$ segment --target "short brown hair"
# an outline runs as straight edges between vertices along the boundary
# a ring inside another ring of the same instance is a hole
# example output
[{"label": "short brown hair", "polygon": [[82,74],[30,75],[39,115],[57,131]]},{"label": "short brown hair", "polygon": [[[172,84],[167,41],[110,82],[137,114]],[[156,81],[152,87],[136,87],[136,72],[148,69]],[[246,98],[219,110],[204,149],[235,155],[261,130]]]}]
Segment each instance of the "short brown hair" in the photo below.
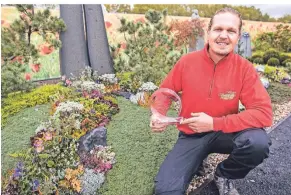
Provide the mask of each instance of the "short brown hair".
[{"label": "short brown hair", "polygon": [[209,32],[211,28],[213,23],[213,19],[215,16],[216,15],[217,15],[221,13],[231,13],[235,15],[239,18],[240,22],[239,27],[239,34],[241,34],[242,22],[241,14],[236,10],[232,8],[228,7],[225,7],[217,11],[216,12],[212,17],[210,20],[208,27],[208,30]]}]

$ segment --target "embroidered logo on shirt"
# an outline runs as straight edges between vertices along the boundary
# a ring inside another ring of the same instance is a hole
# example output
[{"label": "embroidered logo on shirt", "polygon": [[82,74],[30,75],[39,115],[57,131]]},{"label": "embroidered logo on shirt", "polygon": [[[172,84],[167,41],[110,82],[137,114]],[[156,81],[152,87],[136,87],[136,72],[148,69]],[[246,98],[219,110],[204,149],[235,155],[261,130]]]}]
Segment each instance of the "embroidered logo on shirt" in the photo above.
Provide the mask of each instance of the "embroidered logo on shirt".
[{"label": "embroidered logo on shirt", "polygon": [[225,100],[231,100],[235,97],[236,93],[235,91],[228,91],[225,93],[221,93],[219,94],[220,98],[220,99]]}]

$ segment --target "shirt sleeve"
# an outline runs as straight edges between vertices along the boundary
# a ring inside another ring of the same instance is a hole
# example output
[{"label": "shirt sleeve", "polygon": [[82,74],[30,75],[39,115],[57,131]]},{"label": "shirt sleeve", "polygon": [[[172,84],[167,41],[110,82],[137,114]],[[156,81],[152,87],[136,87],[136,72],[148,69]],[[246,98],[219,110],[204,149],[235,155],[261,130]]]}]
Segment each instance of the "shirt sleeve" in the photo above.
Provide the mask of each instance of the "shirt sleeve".
[{"label": "shirt sleeve", "polygon": [[249,128],[261,128],[271,126],[273,122],[273,114],[272,110],[271,99],[265,88],[260,80],[259,76],[256,71],[252,64],[248,64],[248,68],[244,76],[242,90],[240,94],[240,99],[243,105],[245,106],[246,110],[242,112],[237,114],[233,114],[221,117],[214,117],[213,124],[215,132],[220,130],[226,133],[237,132]]}]

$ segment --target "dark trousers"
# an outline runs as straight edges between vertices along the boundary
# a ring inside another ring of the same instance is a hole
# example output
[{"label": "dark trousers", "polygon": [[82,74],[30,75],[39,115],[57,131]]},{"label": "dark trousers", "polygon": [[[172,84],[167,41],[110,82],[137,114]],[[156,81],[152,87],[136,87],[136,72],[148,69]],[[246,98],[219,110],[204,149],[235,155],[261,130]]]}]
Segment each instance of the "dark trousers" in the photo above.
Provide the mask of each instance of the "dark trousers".
[{"label": "dark trousers", "polygon": [[240,179],[245,177],[250,171],[263,162],[264,159],[268,157],[271,141],[264,129],[256,128],[251,128],[235,133],[211,132],[191,135],[187,135],[180,132],[178,139],[172,150],[169,153],[162,164],[158,173],[155,179],[155,195],[181,195],[185,193],[193,177],[197,172],[204,159],[211,153],[215,153],[230,154],[228,158],[222,162],[217,166],[216,173],[221,176],[231,179]]}]

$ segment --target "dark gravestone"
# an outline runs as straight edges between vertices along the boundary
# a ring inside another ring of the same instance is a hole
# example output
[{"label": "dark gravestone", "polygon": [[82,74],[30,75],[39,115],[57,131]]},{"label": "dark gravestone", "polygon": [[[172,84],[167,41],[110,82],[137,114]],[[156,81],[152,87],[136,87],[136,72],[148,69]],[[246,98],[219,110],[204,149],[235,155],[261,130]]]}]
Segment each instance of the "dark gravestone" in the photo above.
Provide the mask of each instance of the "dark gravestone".
[{"label": "dark gravestone", "polygon": [[191,45],[190,43],[189,45],[188,52],[198,51],[199,50],[203,49],[205,45],[204,38],[203,36],[197,36],[197,38],[190,41],[192,41]]},{"label": "dark gravestone", "polygon": [[62,48],[60,49],[61,67],[61,74],[63,75],[70,76],[70,74],[78,75],[85,67],[89,65],[86,42],[85,40],[84,23],[83,16],[82,5],[60,5],[60,15],[62,19],[63,19],[65,23],[67,28],[65,32],[61,32],[60,37],[62,44]]},{"label": "dark gravestone", "polygon": [[[188,53],[191,52],[203,49],[205,44],[204,39],[204,37],[202,36],[195,36],[197,37],[192,36],[190,39],[189,47],[188,49]],[[199,10],[195,9],[191,11],[193,12],[193,13],[191,17],[191,20],[199,20],[200,18],[199,13],[198,15],[198,11]]]},{"label": "dark gravestone", "polygon": [[106,138],[107,136],[107,132],[106,128],[102,126],[103,127],[99,127],[91,131],[90,131],[86,134],[81,137],[78,142],[79,142],[78,153],[86,152],[90,152],[94,147],[98,145],[107,146]]},{"label": "dark gravestone", "polygon": [[243,32],[238,43],[235,48],[235,52],[238,53],[244,57],[250,57],[252,56],[251,43],[251,38],[249,34],[250,33],[244,32]]},{"label": "dark gravestone", "polygon": [[99,3],[94,5],[85,5],[85,11],[87,39],[88,39],[88,50],[90,58],[90,62],[92,69],[98,71],[99,75],[101,75],[107,73],[113,73],[113,63],[110,54],[109,49],[104,20],[102,9],[102,7]]}]

